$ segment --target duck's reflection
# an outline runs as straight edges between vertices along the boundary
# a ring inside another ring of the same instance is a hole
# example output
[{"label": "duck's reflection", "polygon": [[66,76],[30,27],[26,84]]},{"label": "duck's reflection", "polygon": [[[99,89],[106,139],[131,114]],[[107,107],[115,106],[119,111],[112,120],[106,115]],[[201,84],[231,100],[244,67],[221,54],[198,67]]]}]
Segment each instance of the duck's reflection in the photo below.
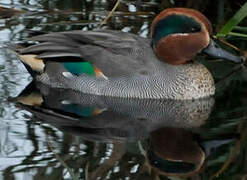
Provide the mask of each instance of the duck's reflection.
[{"label": "duck's reflection", "polygon": [[202,148],[191,132],[184,129],[178,128],[170,128],[164,127],[166,128],[161,128],[156,130],[150,134],[150,147],[148,150],[148,158],[151,166],[157,170],[161,173],[169,176],[173,175],[182,176],[186,176],[190,175],[199,171],[205,159],[205,154]]},{"label": "duck's reflection", "polygon": [[97,96],[82,94],[74,91],[57,89],[52,89],[40,84],[34,86],[30,85],[15,99],[20,106],[33,114],[33,118],[40,121],[44,121],[56,127],[65,132],[70,133],[91,141],[126,143],[139,141],[144,144],[142,149],[145,151],[145,167],[151,168],[158,173],[170,176],[188,176],[199,171],[202,166],[205,159],[205,153],[199,143],[199,139],[195,137],[191,130],[199,127],[205,123],[209,116],[215,101],[212,97],[203,99],[186,101],[138,99],[127,99]]}]

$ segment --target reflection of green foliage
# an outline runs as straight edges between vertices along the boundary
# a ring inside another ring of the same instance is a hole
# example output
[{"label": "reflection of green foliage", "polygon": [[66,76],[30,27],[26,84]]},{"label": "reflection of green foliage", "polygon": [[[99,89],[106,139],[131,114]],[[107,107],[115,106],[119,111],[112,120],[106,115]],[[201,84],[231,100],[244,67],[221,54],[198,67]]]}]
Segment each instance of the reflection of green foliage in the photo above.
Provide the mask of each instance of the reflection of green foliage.
[{"label": "reflection of green foliage", "polygon": [[[243,19],[247,17],[247,1],[237,12],[223,27],[219,33],[216,35],[219,37],[226,37],[224,36],[229,35],[243,37],[247,38],[246,29],[246,27],[241,27],[235,28],[239,31],[242,31],[243,33],[233,32],[232,31]],[[245,32],[245,35],[244,33]]]}]

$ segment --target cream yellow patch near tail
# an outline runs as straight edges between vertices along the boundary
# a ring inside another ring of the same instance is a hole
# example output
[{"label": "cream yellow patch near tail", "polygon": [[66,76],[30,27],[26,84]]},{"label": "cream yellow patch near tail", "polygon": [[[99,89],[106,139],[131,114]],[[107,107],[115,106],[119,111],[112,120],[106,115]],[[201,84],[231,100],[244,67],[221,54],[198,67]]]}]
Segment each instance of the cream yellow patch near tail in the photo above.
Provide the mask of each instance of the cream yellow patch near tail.
[{"label": "cream yellow patch near tail", "polygon": [[22,104],[32,106],[38,105],[38,106],[42,104],[43,100],[42,96],[41,95],[36,93],[33,93],[27,96],[23,96],[17,98],[19,99],[17,101]]},{"label": "cream yellow patch near tail", "polygon": [[38,72],[42,73],[44,69],[45,65],[42,59],[36,58],[36,55],[32,54],[27,54],[29,55],[18,55],[21,61],[29,66],[30,66],[31,69]]}]

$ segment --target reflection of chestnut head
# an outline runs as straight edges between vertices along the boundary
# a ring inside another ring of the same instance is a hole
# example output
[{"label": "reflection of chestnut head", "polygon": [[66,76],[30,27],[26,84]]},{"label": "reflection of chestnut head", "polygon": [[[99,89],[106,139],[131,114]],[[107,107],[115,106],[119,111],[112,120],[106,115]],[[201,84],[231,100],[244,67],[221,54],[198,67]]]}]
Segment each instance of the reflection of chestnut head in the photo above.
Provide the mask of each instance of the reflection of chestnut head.
[{"label": "reflection of chestnut head", "polygon": [[193,174],[199,171],[205,159],[205,154],[202,149],[199,145],[195,140],[190,132],[180,128],[161,128],[151,133],[150,141],[151,145],[148,151],[148,158],[150,163],[152,167],[159,171],[159,173],[166,175],[173,176],[188,176]]}]

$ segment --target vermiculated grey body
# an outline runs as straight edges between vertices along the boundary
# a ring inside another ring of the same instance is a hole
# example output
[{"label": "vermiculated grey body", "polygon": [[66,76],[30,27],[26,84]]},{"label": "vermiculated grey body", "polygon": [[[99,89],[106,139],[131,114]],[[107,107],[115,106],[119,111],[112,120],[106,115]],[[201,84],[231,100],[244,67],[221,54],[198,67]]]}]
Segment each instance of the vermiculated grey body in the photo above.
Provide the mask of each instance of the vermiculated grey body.
[{"label": "vermiculated grey body", "polygon": [[[53,87],[58,87],[80,91],[84,93],[99,95],[119,97],[134,98],[149,98],[184,99],[188,99],[199,98],[203,96],[209,96],[214,94],[214,84],[213,79],[207,69],[201,64],[197,63],[193,63],[185,65],[176,66],[165,64],[167,65],[160,64],[159,69],[155,70],[155,72],[151,72],[147,75],[126,76],[115,77],[106,79],[87,75],[83,75],[77,76],[73,75],[67,77],[62,74],[66,71],[63,67],[58,68],[63,71],[60,72],[56,72],[56,76],[54,76],[48,72],[44,73],[36,79],[40,81]],[[58,63],[53,63],[52,67],[56,67],[62,65]],[[57,73],[61,74],[58,77]],[[197,77],[196,79],[191,77]]]},{"label": "vermiculated grey body", "polygon": [[[90,32],[76,31],[53,34],[42,35],[32,39],[41,42],[40,44],[23,49],[20,53],[27,54],[38,54],[37,58],[46,59],[45,70],[43,74],[36,76],[36,80],[54,87],[67,88],[91,94],[109,96],[135,98],[153,98],[182,99],[192,99],[210,96],[214,94],[215,89],[214,85],[214,81],[209,71],[201,64],[195,62],[179,65],[172,65],[159,61],[155,55],[150,45],[150,40],[128,33],[113,31],[94,31]],[[91,76],[84,74],[78,76],[68,73],[61,62],[55,62],[54,58],[62,57],[65,55],[72,57],[79,57],[86,61],[88,61],[101,70],[108,79]]]}]

